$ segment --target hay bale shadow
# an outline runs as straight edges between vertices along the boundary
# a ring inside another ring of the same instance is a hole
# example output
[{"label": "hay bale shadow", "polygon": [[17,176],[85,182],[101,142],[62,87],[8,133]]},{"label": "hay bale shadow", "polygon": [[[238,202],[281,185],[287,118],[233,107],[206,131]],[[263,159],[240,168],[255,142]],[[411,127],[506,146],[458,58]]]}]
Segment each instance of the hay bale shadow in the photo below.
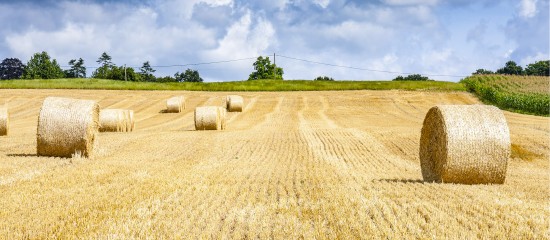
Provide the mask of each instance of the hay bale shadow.
[{"label": "hay bale shadow", "polygon": [[433,183],[430,181],[425,181],[421,179],[374,179],[376,180],[372,180],[372,182],[380,182],[397,183]]},{"label": "hay bale shadow", "polygon": [[39,155],[35,154],[28,154],[22,153],[20,154],[6,154],[7,157],[36,157]]}]

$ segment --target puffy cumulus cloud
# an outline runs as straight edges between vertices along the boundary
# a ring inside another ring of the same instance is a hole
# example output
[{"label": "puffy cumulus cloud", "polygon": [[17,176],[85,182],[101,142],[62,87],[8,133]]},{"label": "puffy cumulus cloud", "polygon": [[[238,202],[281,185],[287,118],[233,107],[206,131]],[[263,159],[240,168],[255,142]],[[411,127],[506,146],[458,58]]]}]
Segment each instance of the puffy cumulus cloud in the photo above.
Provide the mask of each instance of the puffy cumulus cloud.
[{"label": "puffy cumulus cloud", "polygon": [[[547,1],[527,1],[527,10],[524,2],[519,7],[519,14],[507,22],[505,29],[506,36],[517,45],[508,56],[513,60],[523,63],[531,63],[536,60],[544,60],[550,58],[549,53],[549,38],[550,34],[549,11],[548,11],[550,3]],[[539,11],[535,9],[546,9]],[[535,4],[535,6],[530,6],[530,4]]]},{"label": "puffy cumulus cloud", "polygon": [[[153,66],[211,62],[254,57],[278,53],[277,64],[285,69],[284,79],[311,79],[320,75],[327,75],[337,79],[393,79],[399,72],[453,75],[466,75],[480,67],[494,69],[501,66],[509,57],[520,62],[548,56],[548,1],[524,1],[518,5],[512,1],[424,0],[380,0],[372,1],[350,0],[287,0],[265,1],[233,0],[128,0],[121,1],[105,0],[69,0],[53,1],[24,0],[5,3],[0,0],[0,21],[6,25],[0,29],[0,55],[28,60],[33,53],[46,50],[64,66],[70,59],[82,57],[91,67],[103,51],[107,51],[118,65],[138,66],[149,60]],[[189,66],[200,71],[201,76],[208,81],[221,81],[245,79],[252,70],[253,58],[245,61],[226,62],[219,64]],[[341,68],[295,60],[284,56],[364,69]],[[185,68],[158,68],[157,76],[170,75]],[[460,78],[441,76],[435,79],[456,80]]]},{"label": "puffy cumulus cloud", "polygon": [[520,16],[527,18],[530,18],[535,16],[537,11],[537,0],[522,0],[520,4],[519,11]]}]

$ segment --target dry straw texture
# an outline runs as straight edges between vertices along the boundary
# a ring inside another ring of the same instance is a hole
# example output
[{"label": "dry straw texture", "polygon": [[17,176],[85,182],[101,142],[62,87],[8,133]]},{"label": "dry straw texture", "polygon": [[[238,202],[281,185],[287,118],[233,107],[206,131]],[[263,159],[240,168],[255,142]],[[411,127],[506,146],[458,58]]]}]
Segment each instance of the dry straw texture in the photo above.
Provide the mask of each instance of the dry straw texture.
[{"label": "dry straw texture", "polygon": [[126,110],[128,113],[129,121],[129,125],[127,131],[133,131],[135,127],[134,111],[132,110]]},{"label": "dry straw texture", "polygon": [[228,95],[226,98],[226,105],[227,111],[232,112],[242,112],[244,101],[242,97],[237,95]]},{"label": "dry straw texture", "polygon": [[3,136],[8,135],[9,131],[9,112],[7,107],[0,107],[0,136]]},{"label": "dry straw texture", "polygon": [[510,132],[504,114],[497,107],[480,105],[440,105],[430,109],[424,120],[420,142],[420,157],[422,174],[425,181],[431,181],[451,183],[476,184],[484,184],[491,183],[502,184],[505,180],[508,161],[510,154]]},{"label": "dry straw texture", "polygon": [[222,130],[224,130],[226,127],[226,118],[227,112],[226,108],[220,107],[218,107],[218,109],[220,116],[220,125]]},{"label": "dry straw texture", "polygon": [[195,110],[195,126],[196,130],[222,130],[225,126],[225,112],[222,112],[221,107],[211,106],[207,106],[205,107],[197,107]]},{"label": "dry straw texture", "polygon": [[99,120],[100,126],[99,131],[102,132],[119,132],[126,131],[126,129],[125,114],[123,110],[119,109],[102,109],[99,115]]},{"label": "dry straw texture", "polygon": [[167,110],[165,110],[169,113],[178,113],[185,109],[185,98],[182,96],[176,96],[167,100]]},{"label": "dry straw texture", "polygon": [[37,154],[41,156],[70,157],[75,154],[90,158],[93,157],[94,148],[94,144],[98,130],[99,110],[99,104],[95,101],[53,97],[47,97],[44,101],[39,114],[37,132]]}]

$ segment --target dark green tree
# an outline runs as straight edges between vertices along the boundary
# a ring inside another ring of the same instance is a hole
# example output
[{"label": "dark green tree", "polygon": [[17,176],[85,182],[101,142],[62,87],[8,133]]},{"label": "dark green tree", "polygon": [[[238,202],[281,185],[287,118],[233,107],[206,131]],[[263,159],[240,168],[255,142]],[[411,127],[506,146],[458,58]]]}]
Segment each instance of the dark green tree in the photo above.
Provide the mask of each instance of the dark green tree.
[{"label": "dark green tree", "polygon": [[92,74],[92,78],[111,79],[109,76],[111,73],[112,68],[116,66],[112,63],[112,57],[105,52],[103,52],[96,62],[101,65],[100,67],[95,70]]},{"label": "dark green tree", "polygon": [[77,59],[79,60],[73,59],[68,62],[68,63],[71,67],[70,69],[65,71],[65,77],[70,78],[85,78],[86,76],[86,68],[84,65],[84,60],[81,58]]},{"label": "dark green tree", "polygon": [[140,69],[140,74],[143,81],[153,82],[156,78],[155,77],[152,73],[154,73],[156,70],[153,69],[150,64],[149,61],[145,61]]},{"label": "dark green tree", "polygon": [[334,81],[334,79],[330,77],[326,76],[319,76],[314,79],[316,81]]},{"label": "dark green tree", "polygon": [[494,74],[494,72],[489,70],[483,69],[477,69],[476,72],[472,73],[472,75],[485,75]]},{"label": "dark green tree", "polygon": [[549,73],[550,67],[550,60],[547,60],[543,61],[538,61],[534,63],[528,64],[526,68],[525,69],[525,73],[526,75],[545,76],[550,76],[550,71]]},{"label": "dark green tree", "polygon": [[518,65],[513,61],[508,61],[507,63],[506,61],[505,67],[501,68],[496,71],[496,73],[500,74],[517,75],[523,75],[523,71],[522,67]]},{"label": "dark green tree", "polygon": [[175,80],[179,82],[203,82],[203,80],[200,76],[198,70],[186,69],[186,71],[182,73],[177,72],[174,76]]},{"label": "dark green tree", "polygon": [[432,81],[427,77],[423,76],[419,74],[411,74],[406,77],[399,76],[392,80],[395,81]]},{"label": "dark green tree", "polygon": [[271,63],[269,57],[263,57],[261,56],[257,58],[257,60],[253,63],[254,69],[255,71],[250,74],[248,80],[269,79],[275,79],[282,80],[283,78],[282,76],[284,73],[283,69]]},{"label": "dark green tree", "polygon": [[62,78],[64,77],[64,73],[55,59],[51,60],[47,52],[44,51],[40,53],[35,53],[28,62],[26,66],[24,71],[23,78],[28,79],[51,79]]},{"label": "dark green tree", "polygon": [[25,68],[25,66],[19,59],[15,58],[5,58],[0,64],[0,79],[19,79],[23,75]]}]

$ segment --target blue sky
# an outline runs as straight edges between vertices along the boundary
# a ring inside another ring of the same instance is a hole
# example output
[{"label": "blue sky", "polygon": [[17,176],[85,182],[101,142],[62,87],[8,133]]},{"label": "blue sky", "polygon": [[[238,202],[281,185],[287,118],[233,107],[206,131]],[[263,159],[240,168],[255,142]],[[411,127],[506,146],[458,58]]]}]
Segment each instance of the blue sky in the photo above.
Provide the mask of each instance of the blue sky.
[{"label": "blue sky", "polygon": [[[277,65],[284,67],[284,79],[312,79],[323,74],[339,80],[389,80],[402,73],[416,73],[431,75],[433,79],[455,81],[479,68],[495,70],[511,59],[524,66],[535,61],[549,59],[549,0],[362,0],[284,0],[262,1],[227,0],[80,0],[44,0],[40,1],[26,0],[12,1],[0,0],[0,20],[3,26],[0,30],[0,58],[17,57],[26,63],[35,52],[46,51],[64,67],[70,59],[84,58],[89,73],[97,66],[96,60],[104,51],[111,55],[115,64],[139,67],[147,60],[154,66],[164,66],[243,59],[247,60],[205,65],[187,66],[199,71],[205,81],[227,81],[248,79],[255,56],[277,54]],[[184,71],[187,67],[155,67],[157,76],[173,75],[177,71]],[[329,64],[354,67],[358,69],[336,67],[295,60],[300,59]]]}]

